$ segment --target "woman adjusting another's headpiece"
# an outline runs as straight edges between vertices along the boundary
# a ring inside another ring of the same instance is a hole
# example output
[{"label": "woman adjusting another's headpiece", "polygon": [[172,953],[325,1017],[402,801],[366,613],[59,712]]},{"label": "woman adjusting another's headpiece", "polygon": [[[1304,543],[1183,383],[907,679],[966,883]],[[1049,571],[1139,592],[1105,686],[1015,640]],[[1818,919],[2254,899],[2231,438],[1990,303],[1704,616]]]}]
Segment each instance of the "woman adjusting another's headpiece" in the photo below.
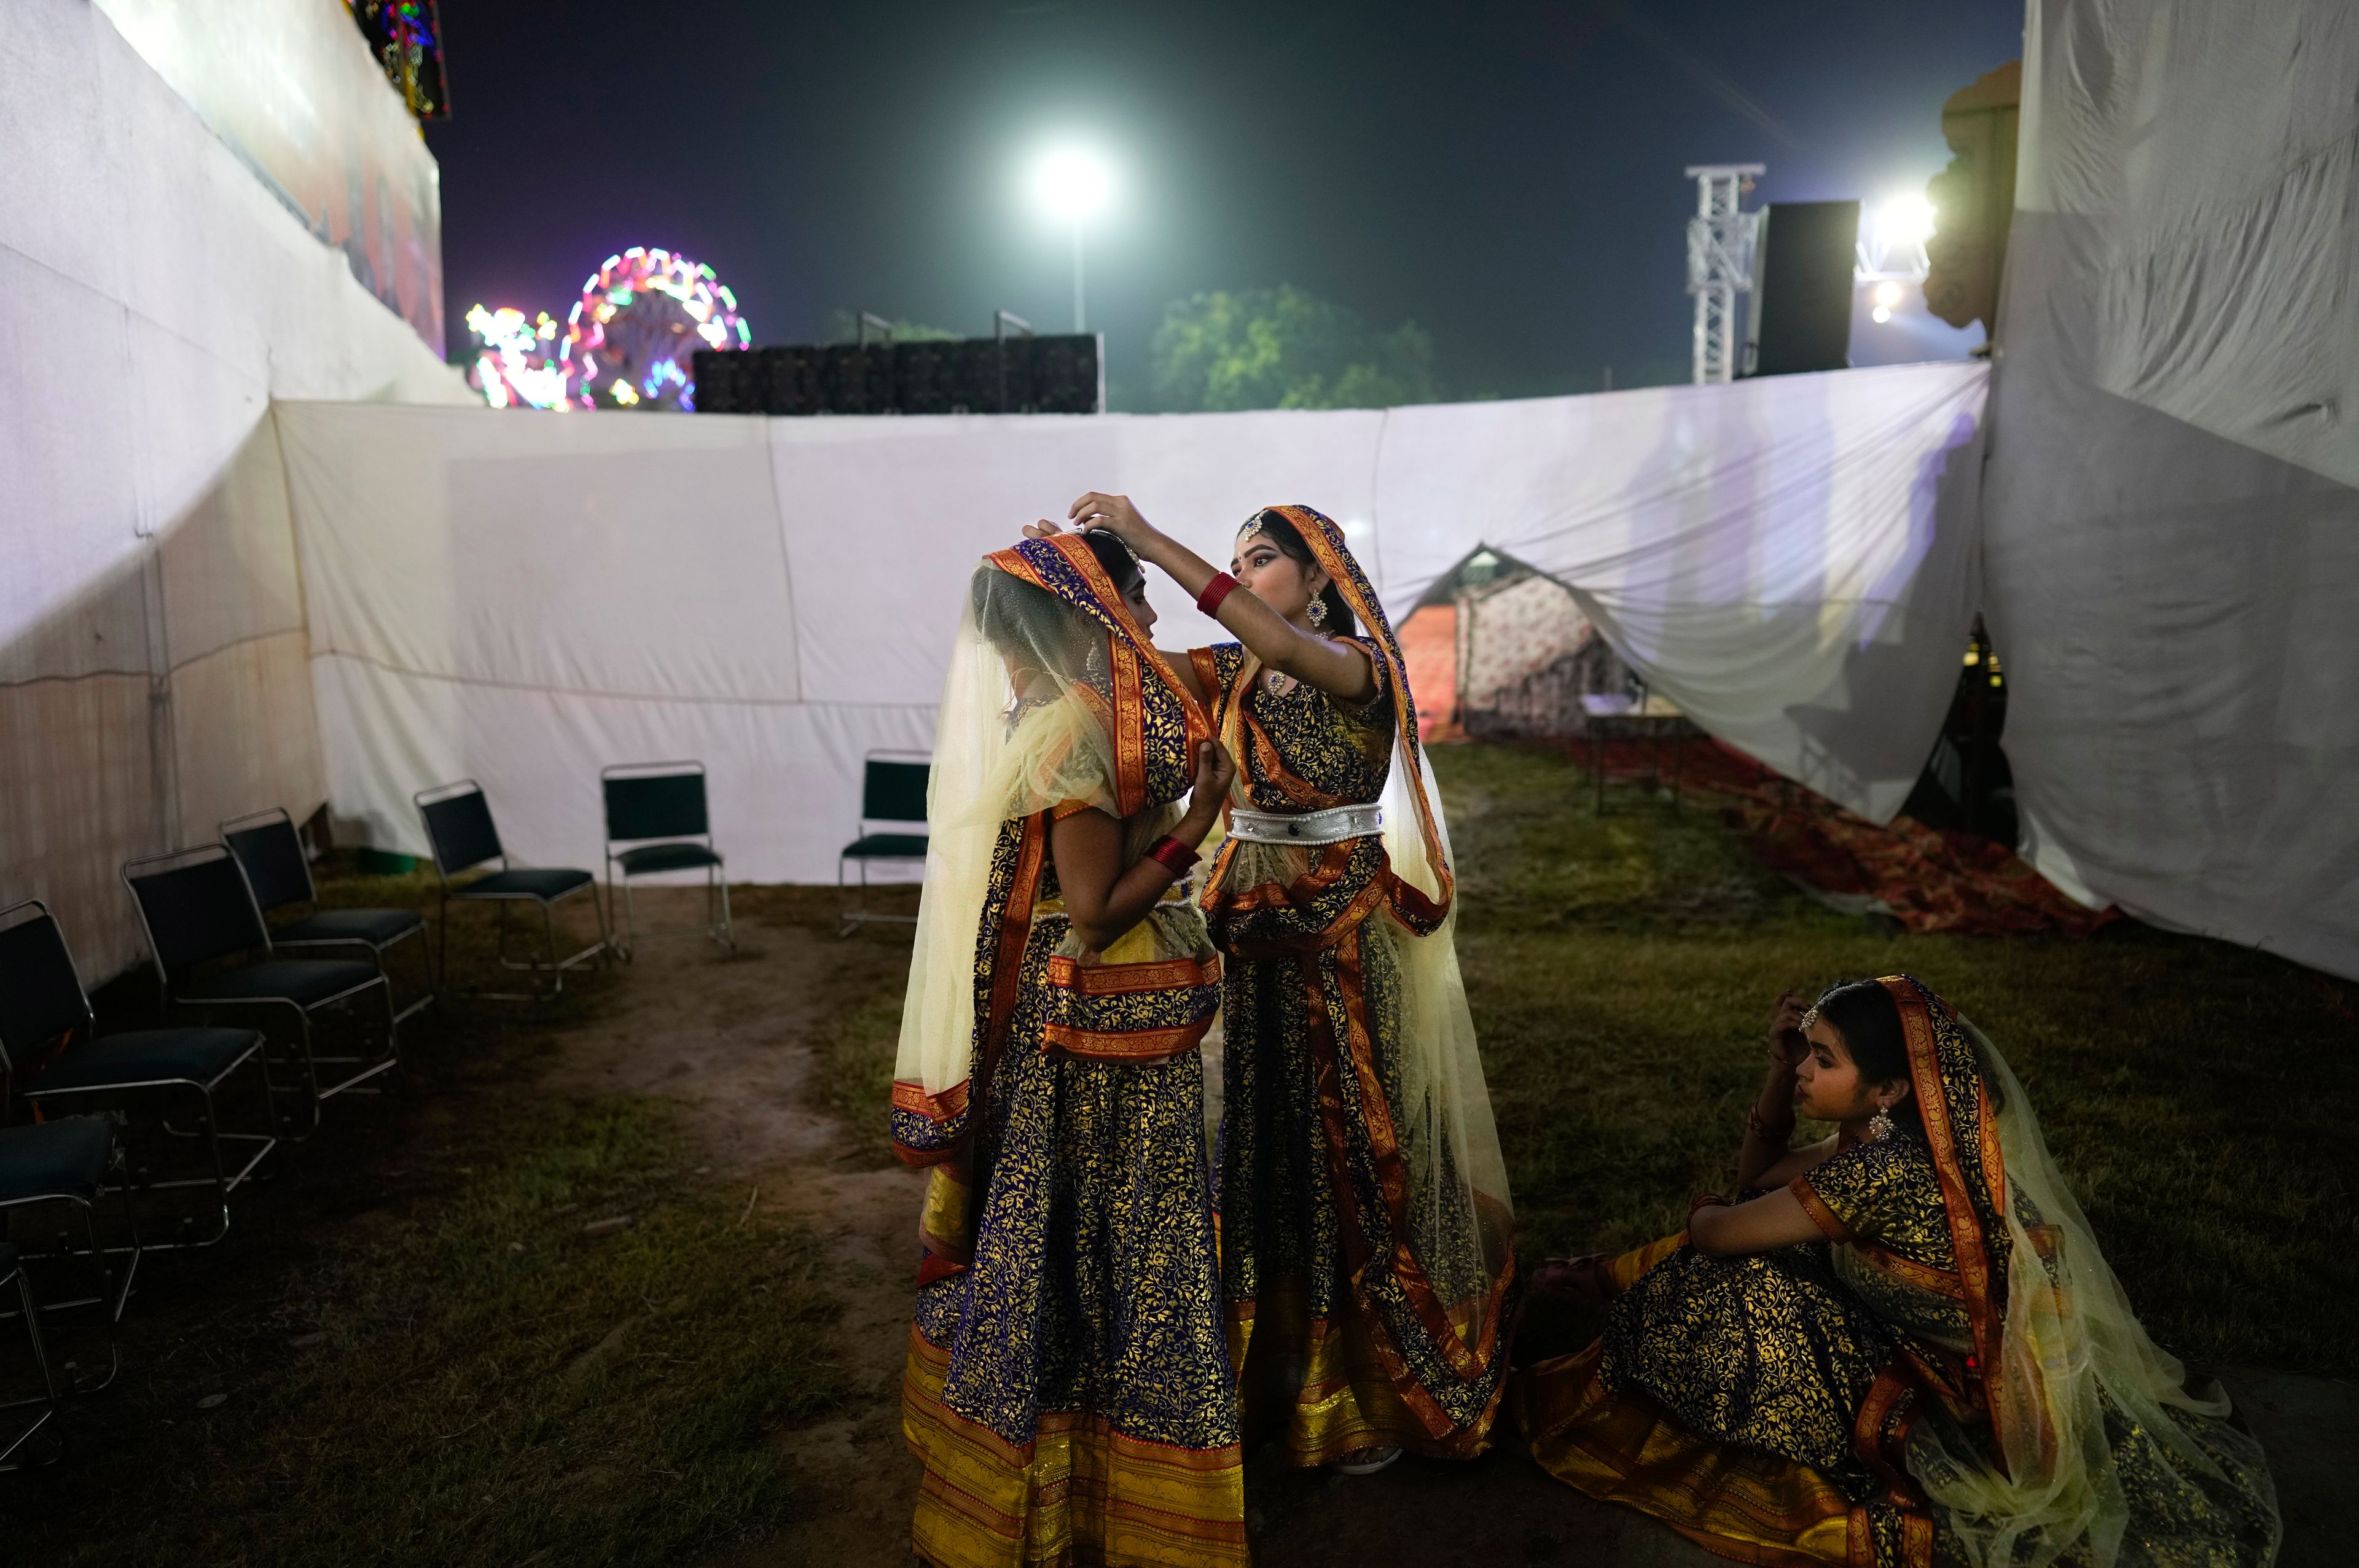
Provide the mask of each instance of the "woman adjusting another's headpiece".
[{"label": "woman adjusting another's headpiece", "polygon": [[1201,901],[1225,964],[1220,1185],[1223,1284],[1248,1428],[1277,1431],[1292,1463],[1364,1474],[1408,1450],[1443,1458],[1473,1457],[1487,1447],[1506,1369],[1514,1267],[1508,1188],[1451,939],[1452,878],[1443,814],[1424,764],[1406,665],[1382,605],[1334,522],[1309,506],[1266,507],[1246,522],[1225,573],[1149,525],[1126,498],[1092,492],[1070,510],[1083,529],[1114,534],[1169,576],[1239,641],[1164,657],[1203,704],[1236,763],[1226,827]]}]

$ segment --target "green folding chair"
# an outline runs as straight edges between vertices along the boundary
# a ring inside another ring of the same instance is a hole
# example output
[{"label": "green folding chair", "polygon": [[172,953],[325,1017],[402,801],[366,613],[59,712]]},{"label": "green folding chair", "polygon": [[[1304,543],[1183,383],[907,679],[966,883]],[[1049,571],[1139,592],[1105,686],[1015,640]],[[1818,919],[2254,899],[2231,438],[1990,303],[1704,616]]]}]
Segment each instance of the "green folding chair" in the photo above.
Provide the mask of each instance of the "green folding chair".
[{"label": "green folding chair", "polygon": [[912,753],[870,752],[864,760],[863,801],[857,838],[840,851],[839,889],[848,891],[847,867],[859,867],[857,903],[840,915],[838,937],[847,936],[856,925],[865,923],[915,924],[916,916],[874,912],[868,907],[869,867],[876,861],[923,861],[928,850],[927,804],[931,759]]},{"label": "green folding chair", "polygon": [[701,869],[706,871],[706,919],[703,924],[649,929],[647,936],[701,934],[734,950],[723,858],[714,847],[709,823],[705,770],[700,762],[689,761],[612,765],[602,771],[609,898],[619,886],[625,930],[624,955],[630,957],[639,935],[631,889],[633,877]]}]

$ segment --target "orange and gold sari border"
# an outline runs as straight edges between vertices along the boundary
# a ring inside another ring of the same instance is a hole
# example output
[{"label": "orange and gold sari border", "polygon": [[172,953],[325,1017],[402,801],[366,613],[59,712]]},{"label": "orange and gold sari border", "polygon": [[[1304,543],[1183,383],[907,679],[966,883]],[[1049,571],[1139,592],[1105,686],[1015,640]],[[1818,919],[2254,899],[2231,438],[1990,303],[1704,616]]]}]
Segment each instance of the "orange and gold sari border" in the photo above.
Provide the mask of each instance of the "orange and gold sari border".
[{"label": "orange and gold sari border", "polygon": [[1083,965],[1071,956],[1053,955],[1048,962],[1049,984],[1091,997],[1120,996],[1219,984],[1221,978],[1221,958],[1216,953],[1200,957],[1180,957],[1139,963]]},{"label": "orange and gold sari border", "polygon": [[1641,1395],[1616,1395],[1602,1382],[1602,1340],[1576,1354],[1544,1361],[1525,1371],[1515,1396],[1516,1420],[1534,1459],[1554,1476],[1597,1499],[1633,1508],[1656,1517],[1715,1556],[1764,1568],[1875,1568],[1873,1535],[1864,1515],[1825,1479],[1804,1466],[1739,1453],[1692,1435]]},{"label": "orange and gold sari border", "polygon": [[[1281,1311],[1290,1320],[1285,1332],[1268,1325],[1262,1337],[1282,1356],[1300,1357],[1301,1369],[1284,1413],[1284,1446],[1290,1467],[1318,1467],[1365,1448],[1397,1445],[1428,1458],[1470,1460],[1489,1449],[1492,1421],[1506,1386],[1502,1380],[1482,1419],[1462,1427],[1451,1422],[1412,1379],[1404,1388],[1398,1365],[1382,1356],[1381,1325],[1363,1312],[1347,1324],[1328,1318],[1301,1319]],[[1231,1303],[1230,1322],[1233,1364],[1244,1371],[1245,1348],[1254,1336],[1253,1303]],[[1348,1338],[1355,1333],[1365,1341],[1356,1357]],[[1377,1368],[1364,1365],[1370,1351],[1376,1352]],[[1299,1308],[1299,1294],[1291,1294],[1288,1303]]]},{"label": "orange and gold sari border", "polygon": [[[1893,999],[1903,1025],[1914,1095],[1940,1187],[1965,1305],[1981,1368],[1987,1376],[1998,1364],[2003,1330],[1983,1229],[1965,1181],[1939,1062],[1939,1043],[1930,1005],[1915,982],[1906,976],[1886,976],[1879,980]],[[1978,1122],[1990,1121],[1987,1093],[1976,1085]],[[1985,1180],[2003,1193],[2003,1172],[1984,1164]],[[1988,1156],[1996,1157],[1995,1138],[1976,1128]]]},{"label": "orange and gold sari border", "polygon": [[[1394,711],[1403,761],[1422,770],[1422,751],[1405,662],[1387,617],[1364,589],[1364,578],[1347,551],[1334,540],[1332,523],[1309,508],[1289,505],[1266,508],[1287,517],[1338,588],[1347,604],[1381,648],[1395,686]],[[1424,843],[1439,885],[1438,906],[1445,915],[1454,896],[1454,875],[1422,788],[1412,792]]]},{"label": "orange and gold sari border", "polygon": [[1123,1032],[1091,1031],[1052,1022],[1044,1026],[1044,1049],[1060,1050],[1072,1056],[1099,1061],[1137,1063],[1168,1059],[1198,1048],[1209,1031],[1212,1020],[1209,1017],[1193,1023],[1170,1029]]},{"label": "orange and gold sari border", "polygon": [[1788,1189],[1801,1206],[1807,1215],[1830,1242],[1841,1243],[1853,1240],[1853,1230],[1824,1201],[1810,1184],[1807,1172],[1794,1177],[1788,1184]]},{"label": "orange and gold sari border", "polygon": [[940,1398],[949,1356],[913,1330],[903,1388],[905,1439],[926,1467],[915,1524],[915,1542],[922,1559],[957,1568],[1022,1562],[1026,1545],[1064,1536],[1092,1541],[1110,1561],[1245,1565],[1249,1562],[1244,1523],[1244,1455],[1240,1445],[1197,1449],[1130,1436],[1098,1414],[1069,1411],[1042,1412],[1033,1442],[1016,1445],[950,1409]]},{"label": "orange and gold sari border", "polygon": [[[1318,857],[1301,876],[1288,883],[1263,882],[1247,889],[1208,891],[1204,904],[1208,911],[1244,913],[1306,903],[1346,875],[1353,857],[1354,839],[1343,839],[1321,847]],[[1232,838],[1224,842],[1224,849],[1243,841]]]},{"label": "orange and gold sari border", "polygon": [[936,1123],[947,1123],[964,1112],[968,1104],[969,1083],[965,1079],[935,1093],[928,1093],[919,1083],[909,1080],[895,1080],[891,1092],[891,1104],[894,1108],[922,1116]]},{"label": "orange and gold sari border", "polygon": [[[1408,1237],[1408,1173],[1384,1087],[1376,1071],[1374,1034],[1367,1019],[1358,936],[1354,930],[1337,945],[1337,974],[1348,1033],[1344,1054],[1356,1078],[1357,1095],[1391,1236]],[[1461,1381],[1474,1383],[1492,1371],[1504,1301],[1516,1271],[1511,1254],[1487,1292],[1482,1328],[1477,1342],[1470,1346],[1432,1286],[1430,1277],[1406,1244],[1399,1244],[1386,1262],[1426,1333]],[[1332,1054],[1337,1050],[1314,973],[1305,967],[1311,996],[1309,1011],[1314,1049]],[[1348,1173],[1338,1169],[1334,1174],[1339,1204],[1353,1206]],[[1332,1141],[1341,1132],[1340,1103],[1328,1130]],[[1347,1210],[1347,1234],[1357,1233]],[[1380,1346],[1397,1355],[1380,1335]],[[1345,1146],[1339,1141],[1331,1142],[1331,1150]]]},{"label": "orange and gold sari border", "polygon": [[1966,1291],[1959,1274],[1926,1265],[1867,1242],[1854,1242],[1854,1255],[1864,1266],[1922,1291],[1962,1301]]}]

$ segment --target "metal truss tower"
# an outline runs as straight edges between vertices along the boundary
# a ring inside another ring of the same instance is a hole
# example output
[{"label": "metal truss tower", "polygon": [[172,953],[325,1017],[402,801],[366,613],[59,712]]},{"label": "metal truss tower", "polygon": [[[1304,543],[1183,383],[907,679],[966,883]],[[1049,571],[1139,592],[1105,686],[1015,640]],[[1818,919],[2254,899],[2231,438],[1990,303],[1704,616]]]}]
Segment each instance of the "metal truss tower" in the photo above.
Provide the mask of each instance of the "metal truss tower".
[{"label": "metal truss tower", "polygon": [[1694,297],[1693,380],[1697,385],[1732,381],[1737,359],[1736,296],[1750,292],[1753,254],[1758,213],[1739,211],[1739,201],[1767,168],[1758,164],[1689,167],[1685,174],[1698,184],[1698,210],[1688,227],[1688,291]]}]

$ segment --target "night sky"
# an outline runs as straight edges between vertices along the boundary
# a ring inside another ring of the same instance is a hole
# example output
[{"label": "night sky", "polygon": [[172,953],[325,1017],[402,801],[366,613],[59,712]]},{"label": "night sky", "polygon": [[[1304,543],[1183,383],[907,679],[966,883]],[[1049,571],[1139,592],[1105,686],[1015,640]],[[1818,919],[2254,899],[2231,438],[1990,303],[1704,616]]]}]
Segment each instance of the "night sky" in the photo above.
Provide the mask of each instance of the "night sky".
[{"label": "night sky", "polygon": [[[1023,180],[1035,150],[1062,138],[1098,146],[1122,171],[1122,197],[1090,241],[1089,325],[1106,333],[1112,404],[1136,406],[1144,391],[1147,341],[1168,301],[1201,290],[1294,284],[1353,307],[1382,327],[1413,317],[1435,336],[1441,380],[1451,395],[1521,395],[1595,389],[1609,364],[1618,384],[1685,379],[1690,313],[1683,272],[1690,162],[1765,162],[1761,200],[1870,199],[1916,191],[1948,161],[1938,114],[1946,95],[2020,52],[2022,0],[1507,4],[1205,5],[1026,0],[1012,5],[697,3],[440,0],[453,117],[428,130],[441,168],[446,300],[455,354],[473,302],[565,312],[603,258],[633,243],[668,246],[708,263],[735,290],[758,342],[812,341],[833,308],[864,308],[985,336],[999,306],[1057,331],[1071,327],[1070,234],[1033,209]],[[1857,362],[1955,356],[1968,342],[1912,310],[1854,337]]]}]

